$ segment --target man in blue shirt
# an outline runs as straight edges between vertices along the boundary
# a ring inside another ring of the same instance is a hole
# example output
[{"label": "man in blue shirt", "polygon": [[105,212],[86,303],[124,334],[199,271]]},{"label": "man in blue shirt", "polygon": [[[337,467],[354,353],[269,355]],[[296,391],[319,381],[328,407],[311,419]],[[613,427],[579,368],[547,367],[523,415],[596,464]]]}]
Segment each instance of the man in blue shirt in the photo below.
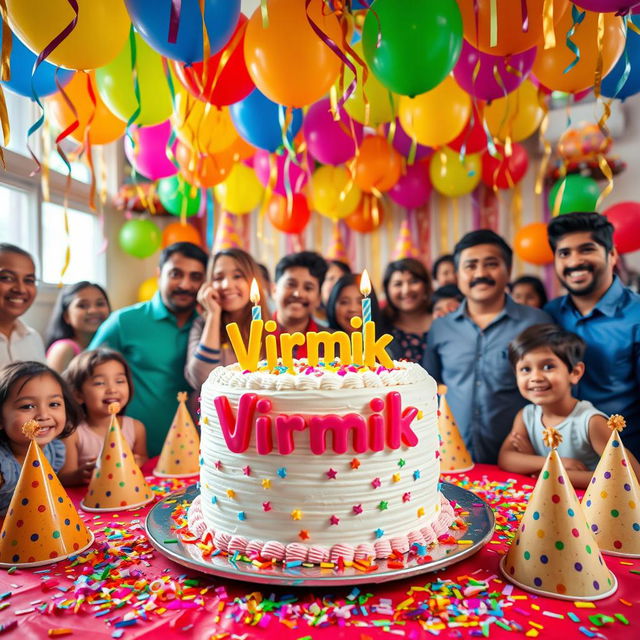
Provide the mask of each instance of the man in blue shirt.
[{"label": "man in blue shirt", "polygon": [[640,297],[624,286],[614,272],[617,257],[613,243],[613,225],[603,216],[593,212],[583,213],[576,212],[555,217],[548,225],[548,239],[554,254],[554,263],[557,277],[569,293],[548,303],[545,309],[560,326],[579,335],[587,344],[585,359],[585,374],[577,385],[576,394],[579,399],[587,400],[606,414],[620,413],[625,417],[628,426],[622,433],[623,442],[636,457],[640,456]]},{"label": "man in blue shirt", "polygon": [[147,431],[147,441],[150,457],[159,454],[177,407],[177,392],[191,390],[184,377],[184,372],[189,332],[196,313],[196,295],[205,277],[207,255],[199,246],[186,242],[179,242],[166,247],[161,254],[158,270],[159,290],[150,301],[123,308],[111,314],[97,331],[89,347],[109,346],[123,354],[131,368],[134,386],[132,398],[126,408],[126,414],[143,422]]},{"label": "man in blue shirt", "polygon": [[503,239],[491,230],[478,230],[466,234],[455,247],[454,256],[458,277],[458,286],[466,298],[457,310],[434,321],[428,335],[424,366],[433,377],[447,385],[447,398],[461,433],[475,461],[485,463],[496,464],[500,446],[511,429],[515,415],[527,402],[519,393],[515,377],[508,358],[508,344],[522,331],[532,325],[551,321],[549,316],[541,310],[515,303],[506,293],[512,265],[512,250]]}]

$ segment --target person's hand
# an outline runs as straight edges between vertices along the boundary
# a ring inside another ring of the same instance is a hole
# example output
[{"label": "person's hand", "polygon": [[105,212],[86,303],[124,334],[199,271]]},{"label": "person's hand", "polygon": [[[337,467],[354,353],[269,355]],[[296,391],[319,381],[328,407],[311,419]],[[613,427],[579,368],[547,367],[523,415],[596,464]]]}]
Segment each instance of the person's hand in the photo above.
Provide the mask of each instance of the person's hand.
[{"label": "person's hand", "polygon": [[78,468],[78,476],[82,484],[88,484],[91,480],[94,470],[96,466],[96,458],[92,458],[86,462]]},{"label": "person's hand", "polygon": [[200,288],[197,295],[197,300],[200,305],[206,314],[220,315],[222,311],[219,301],[219,295],[211,283],[207,283]]},{"label": "person's hand", "polygon": [[588,470],[584,463],[578,459],[567,457],[562,457],[561,459],[566,470],[586,471]]},{"label": "person's hand", "polygon": [[510,436],[510,441],[513,448],[514,449],[519,452],[523,452],[524,450],[523,438],[519,433],[515,433]]},{"label": "person's hand", "polygon": [[460,305],[459,301],[454,299],[450,299],[437,304],[436,308],[434,308],[433,315],[434,319],[443,317],[456,310],[457,310]]}]

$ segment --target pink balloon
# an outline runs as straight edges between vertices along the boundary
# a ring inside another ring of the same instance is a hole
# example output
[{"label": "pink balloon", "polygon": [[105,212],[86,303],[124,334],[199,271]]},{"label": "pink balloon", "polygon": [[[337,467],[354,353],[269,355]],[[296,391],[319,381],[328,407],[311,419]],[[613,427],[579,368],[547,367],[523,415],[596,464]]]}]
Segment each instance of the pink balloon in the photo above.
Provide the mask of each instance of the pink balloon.
[{"label": "pink balloon", "polygon": [[405,208],[412,209],[422,206],[428,201],[432,190],[432,187],[429,175],[429,164],[428,160],[422,160],[411,165],[407,165],[405,174],[401,176],[397,183],[387,192],[392,201]]},{"label": "pink balloon", "polygon": [[355,155],[356,147],[362,141],[363,133],[363,126],[350,118],[344,109],[340,109],[340,121],[335,121],[330,110],[331,103],[329,99],[323,99],[311,105],[304,119],[303,132],[309,152],[315,159],[324,164],[337,165],[344,163]]},{"label": "pink balloon", "polygon": [[[280,195],[286,196],[285,179],[286,173],[289,178],[289,184],[291,192],[296,193],[300,192],[305,185],[308,179],[307,172],[301,167],[288,158],[287,154],[280,155],[272,154],[265,150],[258,150],[254,156],[254,168],[256,175],[265,188],[269,185],[272,170],[275,168],[276,174],[275,184],[272,185],[273,191]],[[298,161],[303,160],[299,156]]]},{"label": "pink balloon", "polygon": [[[139,127],[134,124],[131,128],[131,135],[136,142],[135,150],[128,136],[125,136],[124,144],[126,157],[136,171],[145,177],[154,180],[169,177],[175,175],[178,169],[166,155],[166,146],[171,134],[172,128],[169,120],[159,124],[146,127]],[[175,153],[175,144],[172,149]]]},{"label": "pink balloon", "polygon": [[[393,147],[404,157],[408,157],[412,146],[412,139],[404,130],[401,125],[399,119],[396,119],[396,127],[392,143]],[[415,153],[415,160],[430,157],[433,152],[433,148],[417,143]],[[390,128],[390,124],[385,124],[384,126],[386,134],[388,134]]]},{"label": "pink balloon", "polygon": [[[454,77],[461,88],[472,96],[487,101],[502,97],[518,88],[531,70],[535,57],[537,49],[534,47],[523,52],[506,57],[493,55],[481,52],[463,39],[461,54],[453,70]],[[496,74],[500,80],[496,80]]]},{"label": "pink balloon", "polygon": [[[615,13],[625,14],[633,7],[638,4],[638,0],[573,0],[573,3],[580,8],[595,12],[610,13],[614,12]],[[634,8],[634,13],[638,10]]]}]

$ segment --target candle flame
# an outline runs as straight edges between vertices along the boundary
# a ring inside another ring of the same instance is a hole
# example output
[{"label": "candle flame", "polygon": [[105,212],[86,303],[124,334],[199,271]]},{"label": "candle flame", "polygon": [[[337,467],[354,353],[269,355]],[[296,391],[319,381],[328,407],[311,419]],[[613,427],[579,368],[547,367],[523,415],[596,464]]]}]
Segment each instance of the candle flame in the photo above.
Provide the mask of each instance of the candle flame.
[{"label": "candle flame", "polygon": [[255,278],[253,278],[250,289],[250,300],[254,306],[260,304],[260,293],[257,281]]},{"label": "candle flame", "polygon": [[368,273],[366,269],[364,269],[361,278],[360,287],[360,291],[363,296],[368,297],[371,292],[371,284],[370,279]]}]

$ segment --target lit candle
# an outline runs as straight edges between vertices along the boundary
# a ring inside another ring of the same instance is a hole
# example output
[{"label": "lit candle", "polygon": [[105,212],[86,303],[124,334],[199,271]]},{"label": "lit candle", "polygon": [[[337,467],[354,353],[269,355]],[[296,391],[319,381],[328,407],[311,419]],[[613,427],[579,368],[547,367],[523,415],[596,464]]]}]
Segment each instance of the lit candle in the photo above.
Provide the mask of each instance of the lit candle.
[{"label": "lit candle", "polygon": [[260,302],[260,294],[258,284],[254,277],[251,284],[250,293],[250,299],[253,305],[252,308],[252,320],[261,320],[261,308],[259,304]]},{"label": "lit candle", "polygon": [[365,269],[362,274],[360,286],[360,291],[363,296],[362,303],[362,313],[363,325],[372,320],[371,311],[371,301],[369,297],[371,290],[371,284],[367,270]]}]

